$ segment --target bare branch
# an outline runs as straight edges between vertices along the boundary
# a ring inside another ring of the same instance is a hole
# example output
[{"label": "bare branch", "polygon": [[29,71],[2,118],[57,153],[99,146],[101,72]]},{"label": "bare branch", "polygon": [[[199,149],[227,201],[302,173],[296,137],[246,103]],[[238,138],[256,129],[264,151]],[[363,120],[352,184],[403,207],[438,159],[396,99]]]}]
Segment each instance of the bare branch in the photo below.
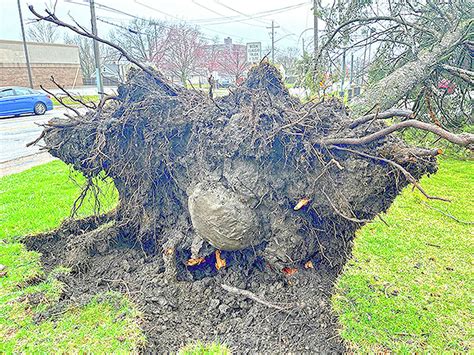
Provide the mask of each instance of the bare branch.
[{"label": "bare branch", "polygon": [[380,21],[392,21],[402,25],[411,27],[416,29],[422,32],[425,32],[436,38],[438,35],[437,33],[429,29],[419,26],[416,24],[407,22],[400,18],[389,16],[374,16],[376,17],[364,18],[356,18],[345,22],[336,28],[331,34],[326,42],[322,46],[317,56],[318,61],[324,49],[331,43],[334,38],[341,30],[350,25],[356,23],[363,24],[367,24]]},{"label": "bare branch", "polygon": [[78,103],[81,104],[87,108],[92,109],[96,109],[96,105],[92,102],[90,102],[90,105],[81,100],[74,97],[61,85],[57,82],[55,81],[54,76],[51,76],[50,80],[65,94],[73,101]]},{"label": "bare branch", "polygon": [[353,129],[361,125],[374,119],[374,118],[379,119],[386,119],[394,117],[398,117],[413,118],[414,113],[410,110],[395,109],[391,109],[378,114],[376,113],[363,116],[353,121],[349,126],[349,128]]},{"label": "bare branch", "polygon": [[60,104],[66,108],[72,110],[77,116],[81,116],[80,115],[79,111],[72,107],[64,103],[63,100],[56,95],[50,91],[49,91],[46,89],[41,85],[40,84],[40,88],[47,93],[57,100]]},{"label": "bare branch", "polygon": [[467,148],[474,151],[474,134],[467,133],[455,134],[435,125],[419,121],[414,119],[411,119],[406,121],[400,122],[387,127],[379,131],[360,138],[328,138],[321,140],[320,145],[364,145],[383,138],[392,133],[408,127],[419,129],[433,133],[453,143]]},{"label": "bare branch", "polygon": [[121,47],[107,40],[101,38],[85,30],[64,22],[58,19],[55,14],[49,11],[50,10],[45,10],[48,16],[42,16],[34,9],[33,5],[29,5],[29,9],[38,19],[50,22],[55,24],[61,27],[67,28],[78,34],[95,40],[105,44],[115,49],[121,53],[126,59],[137,66],[145,72],[154,78],[157,83],[168,95],[172,96],[176,96],[177,92],[170,86],[166,83],[153,71],[149,68],[143,65],[130,55]]},{"label": "bare branch", "polygon": [[474,85],[474,72],[464,69],[455,67],[448,65],[442,65],[441,67],[445,70],[452,74],[457,76],[462,79],[468,83],[472,85]]}]

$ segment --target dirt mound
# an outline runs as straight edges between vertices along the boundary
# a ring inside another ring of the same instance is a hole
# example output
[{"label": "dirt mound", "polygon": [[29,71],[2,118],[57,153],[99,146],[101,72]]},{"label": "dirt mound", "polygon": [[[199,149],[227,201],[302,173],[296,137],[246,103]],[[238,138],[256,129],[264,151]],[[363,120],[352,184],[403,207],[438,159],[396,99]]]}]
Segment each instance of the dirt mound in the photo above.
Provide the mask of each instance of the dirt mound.
[{"label": "dirt mound", "polygon": [[355,230],[385,210],[404,186],[425,174],[436,171],[435,157],[423,150],[409,147],[393,136],[380,136],[354,148],[337,144],[338,139],[374,135],[386,126],[378,119],[354,121],[343,104],[336,100],[302,103],[288,94],[277,70],[266,62],[251,69],[246,82],[221,98],[163,83],[159,76],[137,70],[130,72],[127,83],[119,87],[119,95],[111,102],[80,116],[50,121],[44,139],[51,153],[84,173],[88,180],[87,189],[95,189],[94,179],[111,176],[119,192],[120,202],[115,216],[105,224],[40,237],[42,242],[33,241],[33,248],[45,253],[45,263],[53,265],[64,263],[72,267],[74,277],[67,280],[72,294],[93,292],[110,287],[129,293],[143,308],[148,321],[145,325],[151,344],[164,349],[176,349],[193,338],[206,340],[218,338],[239,349],[273,352],[283,346],[285,351],[339,351],[343,348],[334,333],[334,320],[330,312],[329,299],[333,282],[350,253]]},{"label": "dirt mound", "polygon": [[[47,272],[59,265],[68,265],[74,270],[70,276],[61,276],[64,288],[61,304],[55,307],[53,312],[37,315],[36,319],[44,319],[59,308],[75,303],[82,304],[96,293],[111,290],[122,292],[131,298],[144,315],[143,329],[147,337],[146,351],[158,351],[173,352],[194,340],[209,342],[219,340],[237,352],[248,353],[304,352],[339,353],[344,352],[344,347],[336,332],[337,321],[330,308],[330,297],[335,275],[327,271],[308,268],[286,278],[268,269],[263,262],[257,262],[252,269],[241,270],[238,265],[250,257],[243,252],[231,262],[228,268],[219,270],[214,276],[192,281],[172,282],[163,277],[164,263],[160,255],[147,256],[138,248],[133,248],[117,240],[104,242],[103,228],[90,220],[79,225],[75,231],[69,227],[47,234],[36,236],[27,241],[27,246],[42,253],[42,259]],[[260,301],[256,301],[243,294],[230,292],[221,285],[225,285],[252,292]],[[88,235],[85,241],[89,248],[78,248],[86,251],[78,253],[77,243]],[[91,233],[101,237],[94,243],[89,243]],[[72,262],[71,254],[77,256],[77,262]],[[228,258],[227,252],[223,252],[222,258]],[[215,260],[208,260],[208,268]]]}]

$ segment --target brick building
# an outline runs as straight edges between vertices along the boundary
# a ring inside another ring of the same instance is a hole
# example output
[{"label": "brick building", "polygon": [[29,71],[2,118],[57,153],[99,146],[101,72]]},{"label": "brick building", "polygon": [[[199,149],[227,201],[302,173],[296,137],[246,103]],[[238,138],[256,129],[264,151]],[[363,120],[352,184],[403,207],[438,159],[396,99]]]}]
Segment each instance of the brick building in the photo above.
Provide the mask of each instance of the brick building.
[{"label": "brick building", "polygon": [[[33,83],[35,88],[39,88],[40,84],[46,87],[55,87],[49,80],[52,74],[56,81],[67,87],[73,87],[78,85],[82,85],[82,75],[79,58],[79,50],[77,46],[73,45],[43,43],[27,42],[29,57],[32,69]],[[22,86],[29,87],[28,74],[22,41],[18,41],[0,40],[0,86]]]}]

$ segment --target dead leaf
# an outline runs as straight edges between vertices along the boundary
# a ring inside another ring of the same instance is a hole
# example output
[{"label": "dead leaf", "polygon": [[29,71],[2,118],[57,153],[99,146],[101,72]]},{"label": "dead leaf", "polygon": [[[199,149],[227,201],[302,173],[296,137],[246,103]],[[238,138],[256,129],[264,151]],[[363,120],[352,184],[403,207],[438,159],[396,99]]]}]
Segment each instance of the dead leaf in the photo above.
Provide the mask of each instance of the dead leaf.
[{"label": "dead leaf", "polygon": [[163,254],[168,255],[172,255],[174,251],[174,249],[172,248],[166,248],[165,250],[164,248]]},{"label": "dead leaf", "polygon": [[305,268],[308,269],[314,269],[314,266],[311,260],[307,261],[304,265]]},{"label": "dead leaf", "polygon": [[294,274],[298,272],[298,269],[297,268],[293,268],[285,267],[282,269],[283,273],[284,273],[289,276]]},{"label": "dead leaf", "polygon": [[304,198],[300,200],[294,208],[295,211],[301,210],[300,209],[308,204],[308,203],[312,200],[308,198]]},{"label": "dead leaf", "polygon": [[200,264],[204,262],[205,260],[205,258],[203,257],[200,257],[196,258],[192,258],[188,260],[187,259],[186,265],[189,266],[195,266]]},{"label": "dead leaf", "polygon": [[442,155],[443,154],[443,150],[441,149],[437,149],[436,153],[437,151],[437,155]]},{"label": "dead leaf", "polygon": [[216,250],[215,253],[216,257],[216,261],[215,266],[217,270],[219,270],[224,267],[226,267],[226,260],[221,258],[221,254],[220,250]]}]

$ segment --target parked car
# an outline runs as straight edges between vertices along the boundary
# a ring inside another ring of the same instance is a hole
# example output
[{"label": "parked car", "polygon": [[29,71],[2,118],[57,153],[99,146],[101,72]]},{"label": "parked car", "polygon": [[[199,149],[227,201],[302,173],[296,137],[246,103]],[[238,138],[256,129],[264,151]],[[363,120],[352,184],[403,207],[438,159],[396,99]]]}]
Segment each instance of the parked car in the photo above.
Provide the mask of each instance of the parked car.
[{"label": "parked car", "polygon": [[33,113],[37,115],[42,115],[47,111],[53,109],[53,104],[49,96],[39,91],[28,88],[18,87],[0,87],[0,116],[19,116],[20,114]]},{"label": "parked car", "polygon": [[217,82],[217,87],[220,88],[229,88],[231,85],[231,80],[228,78],[220,78]]}]

